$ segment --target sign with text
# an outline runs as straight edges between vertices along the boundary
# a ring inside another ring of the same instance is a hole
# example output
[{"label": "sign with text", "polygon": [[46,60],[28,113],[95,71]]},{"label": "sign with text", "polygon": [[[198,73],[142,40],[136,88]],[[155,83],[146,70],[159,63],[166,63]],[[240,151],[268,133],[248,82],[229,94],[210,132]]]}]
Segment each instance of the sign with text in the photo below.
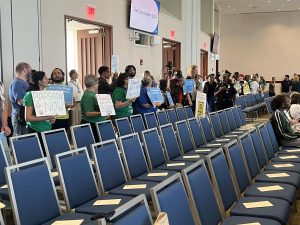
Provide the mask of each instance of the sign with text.
[{"label": "sign with text", "polygon": [[68,104],[72,105],[73,103],[73,87],[65,85],[48,85],[47,88],[47,90],[56,91],[63,91],[64,95],[65,103]]},{"label": "sign with text", "polygon": [[248,82],[245,81],[244,84],[244,94],[246,95],[247,94],[251,94],[251,92]]},{"label": "sign with text", "polygon": [[195,113],[196,117],[201,117],[205,115],[206,113],[206,109],[207,101],[206,94],[199,91],[197,91],[196,100],[196,104]]},{"label": "sign with text", "polygon": [[173,107],[174,105],[173,99],[170,93],[171,92],[166,92],[167,99],[170,107]]},{"label": "sign with text", "polygon": [[119,72],[119,55],[112,55],[111,62],[111,71],[112,73]]},{"label": "sign with text", "polygon": [[53,116],[66,115],[66,110],[65,106],[64,93],[63,91],[31,91],[32,95],[35,112],[35,113],[37,117],[42,116]]},{"label": "sign with text", "polygon": [[140,96],[141,84],[141,83],[140,79],[129,79],[128,82],[128,86],[127,90],[126,99],[130,99],[135,98]]},{"label": "sign with text", "polygon": [[158,88],[150,88],[147,93],[152,103],[154,105],[153,103],[160,102],[158,103],[162,103],[164,102],[162,94],[160,89]]},{"label": "sign with text", "polygon": [[183,92],[186,93],[192,93],[195,88],[196,84],[195,86],[195,81],[192,79],[187,79],[184,81]]},{"label": "sign with text", "polygon": [[96,94],[97,101],[100,109],[101,115],[102,116],[106,116],[115,115],[115,111],[111,96],[112,95],[106,94]]}]

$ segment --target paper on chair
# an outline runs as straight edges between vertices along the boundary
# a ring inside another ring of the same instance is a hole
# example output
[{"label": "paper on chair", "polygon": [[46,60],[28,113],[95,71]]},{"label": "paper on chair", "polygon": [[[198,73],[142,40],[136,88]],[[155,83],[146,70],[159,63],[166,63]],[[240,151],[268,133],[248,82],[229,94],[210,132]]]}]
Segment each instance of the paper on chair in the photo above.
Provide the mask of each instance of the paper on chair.
[{"label": "paper on chair", "polygon": [[58,176],[58,172],[51,172],[51,176],[53,177],[57,177]]},{"label": "paper on chair", "polygon": [[207,144],[207,146],[221,146],[221,144],[220,143],[217,143],[213,144]]},{"label": "paper on chair", "polygon": [[1,201],[0,203],[0,209],[5,208],[5,203],[4,205]]},{"label": "paper on chair", "polygon": [[300,149],[292,149],[290,150],[283,150],[290,153],[296,152],[300,152]]},{"label": "paper on chair", "polygon": [[56,221],[50,225],[78,225],[82,224],[84,220],[82,219],[78,220],[64,220]]},{"label": "paper on chair", "polygon": [[295,155],[290,155],[292,156],[286,156],[278,157],[281,159],[294,159],[299,157]]},{"label": "paper on chair", "polygon": [[190,155],[188,156],[183,156],[183,159],[187,159],[200,158],[200,156],[198,155]]},{"label": "paper on chair", "polygon": [[225,137],[237,137],[239,135],[225,135]]},{"label": "paper on chair", "polygon": [[113,205],[119,205],[121,201],[121,199],[107,199],[105,200],[98,200],[92,205],[97,206]]},{"label": "paper on chair", "polygon": [[147,185],[148,184],[142,184],[138,185],[126,185],[122,188],[125,190],[138,189],[145,189]]},{"label": "paper on chair", "polygon": [[231,139],[218,139],[215,141],[229,141]]},{"label": "paper on chair", "polygon": [[8,187],[8,185],[4,185],[0,187],[0,189],[7,189]]},{"label": "paper on chair", "polygon": [[290,175],[286,173],[275,173],[271,174],[266,174],[267,177],[272,178],[285,177],[289,177]]},{"label": "paper on chair", "polygon": [[237,224],[238,225],[261,225],[261,223],[257,222],[253,222],[255,223],[251,223]]},{"label": "paper on chair", "polygon": [[294,165],[292,164],[274,164],[273,167],[278,168],[283,168],[294,167]]},{"label": "paper on chair", "polygon": [[169,163],[168,162],[167,167],[183,166],[185,165],[185,163]]},{"label": "paper on chair", "polygon": [[198,149],[196,150],[194,151],[196,152],[211,152],[211,149]]},{"label": "paper on chair", "polygon": [[267,201],[260,201],[258,202],[252,202],[244,203],[242,204],[246,207],[245,208],[249,209],[254,208],[271,207],[274,205],[271,202]]},{"label": "paper on chair", "polygon": [[257,187],[258,190],[262,192],[275,191],[279,190],[283,190],[284,188],[279,185],[273,185],[271,186]]},{"label": "paper on chair", "polygon": [[160,173],[150,173],[146,176],[151,177],[161,177],[168,176],[168,172],[162,172]]}]

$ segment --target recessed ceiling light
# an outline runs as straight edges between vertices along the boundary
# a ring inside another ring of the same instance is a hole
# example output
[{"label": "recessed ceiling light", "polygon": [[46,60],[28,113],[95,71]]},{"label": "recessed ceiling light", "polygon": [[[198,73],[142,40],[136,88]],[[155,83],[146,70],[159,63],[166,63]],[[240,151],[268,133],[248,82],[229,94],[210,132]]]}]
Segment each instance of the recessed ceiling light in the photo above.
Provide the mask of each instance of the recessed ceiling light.
[{"label": "recessed ceiling light", "polygon": [[269,3],[271,3],[271,0],[266,1]]},{"label": "recessed ceiling light", "polygon": [[231,5],[226,6],[229,8],[231,8]]},{"label": "recessed ceiling light", "polygon": [[282,9],[277,9],[279,11]]}]

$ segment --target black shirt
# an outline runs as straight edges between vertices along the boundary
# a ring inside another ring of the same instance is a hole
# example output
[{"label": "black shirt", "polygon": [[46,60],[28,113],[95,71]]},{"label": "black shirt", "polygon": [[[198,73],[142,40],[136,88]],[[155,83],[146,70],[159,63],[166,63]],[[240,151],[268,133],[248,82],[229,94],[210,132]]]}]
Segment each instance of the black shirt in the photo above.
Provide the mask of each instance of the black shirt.
[{"label": "black shirt", "polygon": [[112,94],[112,93],[116,87],[116,79],[113,79],[112,84],[109,84],[105,78],[100,77],[99,79],[98,94]]},{"label": "black shirt", "polygon": [[207,94],[207,97],[213,97],[214,95],[215,90],[217,86],[217,83],[214,81],[211,83],[207,81],[204,86],[203,92]]},{"label": "black shirt", "polygon": [[290,87],[292,84],[290,80],[283,80],[281,83],[282,92],[286,93],[290,92]]}]

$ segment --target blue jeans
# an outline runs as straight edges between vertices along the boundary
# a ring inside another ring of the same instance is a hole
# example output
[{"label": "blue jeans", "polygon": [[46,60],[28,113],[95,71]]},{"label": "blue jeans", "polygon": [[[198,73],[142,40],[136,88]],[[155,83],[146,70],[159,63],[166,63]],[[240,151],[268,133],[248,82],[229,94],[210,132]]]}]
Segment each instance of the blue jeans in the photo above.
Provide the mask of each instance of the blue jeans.
[{"label": "blue jeans", "polygon": [[29,133],[28,132],[26,126],[20,125],[18,123],[17,116],[19,115],[12,115],[12,120],[13,132],[13,136],[17,136],[25,134]]}]

